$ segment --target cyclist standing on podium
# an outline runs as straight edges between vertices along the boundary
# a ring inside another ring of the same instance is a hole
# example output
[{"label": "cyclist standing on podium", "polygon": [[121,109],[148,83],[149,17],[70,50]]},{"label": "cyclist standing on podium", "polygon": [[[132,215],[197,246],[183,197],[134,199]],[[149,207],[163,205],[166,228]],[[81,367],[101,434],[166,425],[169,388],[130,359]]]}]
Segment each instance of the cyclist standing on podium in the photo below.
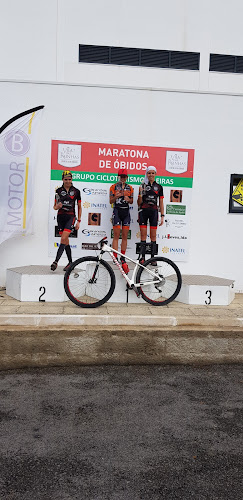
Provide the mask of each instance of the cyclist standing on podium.
[{"label": "cyclist standing on podium", "polygon": [[[118,172],[119,179],[117,183],[112,185],[110,188],[110,204],[113,205],[113,212],[112,219],[114,235],[112,247],[116,250],[118,250],[118,244],[120,233],[121,225],[122,227],[122,232],[121,253],[123,254],[121,258],[121,262],[123,270],[127,273],[129,272],[128,266],[125,260],[125,255],[127,247],[127,238],[131,220],[130,216],[129,205],[133,203],[133,187],[126,183],[128,175],[127,170],[121,168]],[[114,252],[114,255],[117,259],[117,253]]]},{"label": "cyclist standing on podium", "polygon": [[[146,249],[147,225],[149,220],[150,226],[151,252],[151,257],[154,257],[156,252],[156,237],[158,222],[158,208],[160,207],[161,218],[160,227],[164,222],[164,202],[163,187],[155,181],[155,176],[157,172],[156,168],[153,166],[149,166],[146,171],[144,181],[139,187],[138,204],[139,209],[138,212],[138,221],[140,226],[141,248],[141,259],[140,261],[142,264],[145,260]],[[158,200],[159,202],[159,207],[158,206]]]},{"label": "cyclist standing on podium", "polygon": [[80,226],[82,209],[81,206],[81,198],[80,191],[72,185],[72,173],[69,171],[64,171],[62,174],[63,185],[57,189],[55,195],[54,210],[58,210],[57,219],[58,231],[61,236],[61,241],[56,256],[55,260],[51,265],[51,270],[55,271],[58,265],[58,262],[62,255],[64,250],[65,249],[68,260],[68,264],[62,270],[66,271],[68,267],[72,262],[72,258],[71,249],[69,243],[69,236],[75,223],[76,218],[75,213],[75,203],[77,200],[78,208],[78,219],[74,229],[78,230]]}]

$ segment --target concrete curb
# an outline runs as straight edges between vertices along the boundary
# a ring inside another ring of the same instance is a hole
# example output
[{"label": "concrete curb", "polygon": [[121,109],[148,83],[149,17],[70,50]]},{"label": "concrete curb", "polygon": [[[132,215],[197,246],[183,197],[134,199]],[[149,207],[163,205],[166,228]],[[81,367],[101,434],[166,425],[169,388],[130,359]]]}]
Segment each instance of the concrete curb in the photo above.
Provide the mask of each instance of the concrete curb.
[{"label": "concrete curb", "polygon": [[130,315],[116,315],[94,315],[88,314],[84,315],[52,314],[2,314],[0,317],[0,326],[19,326],[32,327],[71,326],[75,327],[84,326],[107,326],[128,327],[132,326],[143,327],[177,327],[181,326],[188,327],[205,327],[243,328],[243,318],[229,318],[185,316],[178,317],[174,316],[158,316],[152,315],[148,316]]},{"label": "concrete curb", "polygon": [[62,366],[72,365],[135,364],[203,364],[226,363],[243,363],[243,329],[238,329],[197,329],[181,327],[145,328],[133,326],[129,327],[105,326],[88,327],[82,325],[78,327],[64,326],[43,328],[14,326],[0,327],[0,370],[33,367]]}]

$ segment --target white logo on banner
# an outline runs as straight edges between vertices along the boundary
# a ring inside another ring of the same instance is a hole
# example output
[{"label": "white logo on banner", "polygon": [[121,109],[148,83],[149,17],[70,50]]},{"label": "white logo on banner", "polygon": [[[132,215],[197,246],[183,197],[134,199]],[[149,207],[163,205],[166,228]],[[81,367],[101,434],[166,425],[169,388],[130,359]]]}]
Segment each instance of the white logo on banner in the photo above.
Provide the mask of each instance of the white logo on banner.
[{"label": "white logo on banner", "polygon": [[59,143],[58,146],[58,164],[64,167],[70,168],[74,168],[80,166],[81,164],[81,145],[69,144],[65,144]]},{"label": "white logo on banner", "polygon": [[174,174],[180,174],[186,172],[188,168],[188,152],[167,151],[166,154],[166,170]]},{"label": "white logo on banner", "polygon": [[0,170],[1,174],[0,193],[1,204],[0,217],[0,244],[6,240],[14,236],[32,234],[32,216],[34,201],[33,187],[34,183],[34,173],[36,166],[37,143],[38,129],[41,113],[44,106],[38,106],[13,117],[0,128]]}]

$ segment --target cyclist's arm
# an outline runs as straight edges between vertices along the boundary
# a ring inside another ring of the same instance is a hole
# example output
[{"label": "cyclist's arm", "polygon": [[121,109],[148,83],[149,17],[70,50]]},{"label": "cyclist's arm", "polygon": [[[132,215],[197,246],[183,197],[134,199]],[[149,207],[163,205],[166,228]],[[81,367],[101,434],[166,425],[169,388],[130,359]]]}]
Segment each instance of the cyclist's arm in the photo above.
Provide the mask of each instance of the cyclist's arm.
[{"label": "cyclist's arm", "polygon": [[159,199],[159,204],[161,216],[161,221],[159,225],[163,225],[164,221],[164,199],[165,198],[161,197]]},{"label": "cyclist's arm", "polygon": [[139,187],[139,192],[137,201],[138,207],[139,205],[139,208],[142,203],[142,186]]},{"label": "cyclist's arm", "polygon": [[81,221],[82,209],[81,205],[81,201],[82,200],[78,201],[78,221]]}]

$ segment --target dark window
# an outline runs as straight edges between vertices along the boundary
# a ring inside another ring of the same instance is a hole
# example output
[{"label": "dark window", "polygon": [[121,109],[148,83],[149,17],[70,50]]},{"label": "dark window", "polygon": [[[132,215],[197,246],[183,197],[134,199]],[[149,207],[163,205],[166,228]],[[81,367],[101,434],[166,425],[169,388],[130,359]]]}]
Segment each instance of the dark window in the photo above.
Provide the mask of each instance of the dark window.
[{"label": "dark window", "polygon": [[107,64],[122,65],[147,67],[170,68],[178,69],[199,70],[200,53],[160,50],[119,47],[99,46],[87,45],[79,45],[79,62],[86,63]]},{"label": "dark window", "polygon": [[79,45],[79,62],[93,63],[108,64],[109,64],[109,47],[107,46],[82,45]]},{"label": "dark window", "polygon": [[139,64],[139,49],[134,48],[112,47],[111,48],[111,58],[110,63],[112,64],[125,65],[138,66]]},{"label": "dark window", "polygon": [[235,70],[235,57],[230,55],[214,54],[210,54],[210,71],[225,72],[234,72]]},{"label": "dark window", "polygon": [[149,67],[153,67],[168,68],[169,66],[169,51],[161,50],[141,49],[141,66]]},{"label": "dark window", "polygon": [[239,73],[243,73],[243,57],[241,56],[237,56],[236,59],[236,72]]},{"label": "dark window", "polygon": [[180,69],[199,70],[199,53],[189,52],[171,51],[170,62],[170,67],[173,68]]},{"label": "dark window", "polygon": [[210,66],[209,70],[211,71],[220,72],[241,73],[243,73],[243,56],[226,55],[220,54],[210,54]]}]

